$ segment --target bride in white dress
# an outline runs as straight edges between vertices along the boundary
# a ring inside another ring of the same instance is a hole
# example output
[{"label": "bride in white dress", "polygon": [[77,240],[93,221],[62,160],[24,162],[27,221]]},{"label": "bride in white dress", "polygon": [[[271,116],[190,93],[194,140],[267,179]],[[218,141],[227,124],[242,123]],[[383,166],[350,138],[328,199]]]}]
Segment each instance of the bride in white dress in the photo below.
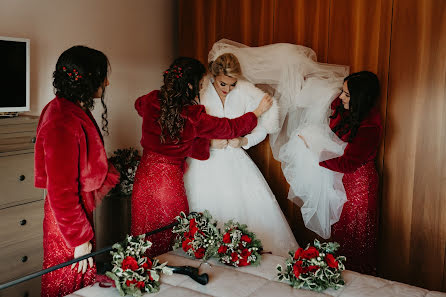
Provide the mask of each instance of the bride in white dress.
[{"label": "bride in white dress", "polygon": [[[284,175],[290,185],[289,198],[301,207],[303,220],[307,228],[317,233],[324,238],[329,238],[331,233],[331,225],[338,222],[346,196],[342,181],[343,174],[335,172],[319,166],[319,162],[342,155],[346,145],[330,129],[328,123],[331,102],[338,96],[342,87],[344,77],[348,75],[349,68],[345,66],[317,63],[315,52],[309,48],[299,45],[280,43],[257,47],[251,47],[224,39],[215,43],[209,55],[209,61],[213,60],[223,53],[232,53],[238,58],[245,78],[253,84],[267,84],[277,100],[279,107],[279,123],[280,131],[270,135],[269,139],[274,157],[281,162]],[[211,194],[216,192],[243,191],[226,183],[225,175],[232,175],[236,178],[242,178],[239,174],[245,175],[248,171],[243,169],[220,173],[216,166],[214,176],[221,179],[222,183],[214,189],[199,200],[209,199],[208,203],[214,203],[213,196],[218,197],[222,194]],[[253,193],[247,201],[256,200],[253,192],[260,188],[256,182],[250,181],[250,177],[245,177],[247,191]],[[250,206],[258,216],[270,219],[270,215],[254,202]],[[243,211],[237,215],[245,215],[247,221],[251,220],[252,214]],[[233,192],[234,197],[239,197],[240,204],[243,197]],[[218,202],[215,208],[221,207],[225,202]],[[276,226],[275,228],[279,233],[284,231]],[[196,206],[194,200],[191,205]],[[227,209],[222,207],[222,212]],[[263,200],[257,197],[257,201]]]},{"label": "bride in white dress", "polygon": [[[279,126],[278,107],[276,102],[272,108],[259,119],[258,126],[249,134],[243,137],[229,140],[212,140],[210,158],[205,161],[193,159],[188,160],[188,168],[185,174],[184,179],[190,211],[201,211],[208,210],[217,221],[223,223],[231,219],[248,226],[262,242],[265,251],[269,251],[276,255],[287,256],[289,251],[296,251],[298,245],[288,224],[274,196],[260,171],[244,150],[249,148],[263,141],[268,133],[278,132]],[[219,117],[235,118],[247,112],[255,109],[265,93],[243,78],[239,62],[233,54],[223,54],[218,57],[213,57],[209,67],[212,75],[207,76],[204,82],[200,97],[201,102],[205,107],[208,114]]]}]

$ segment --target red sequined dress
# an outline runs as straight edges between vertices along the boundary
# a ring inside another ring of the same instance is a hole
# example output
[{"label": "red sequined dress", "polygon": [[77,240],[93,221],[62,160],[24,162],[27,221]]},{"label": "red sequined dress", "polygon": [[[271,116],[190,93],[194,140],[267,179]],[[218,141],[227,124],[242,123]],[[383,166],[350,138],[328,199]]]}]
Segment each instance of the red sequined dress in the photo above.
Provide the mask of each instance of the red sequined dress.
[{"label": "red sequined dress", "polygon": [[[154,91],[137,99],[135,107],[139,114],[143,119],[141,146],[145,149],[136,173],[132,195],[132,225],[131,230],[133,235],[143,234],[174,222],[175,217],[182,211],[187,214],[189,210],[183,179],[186,163],[186,156],[202,160],[208,159],[210,140],[220,138],[229,139],[248,134],[257,124],[257,117],[251,112],[233,120],[208,116],[203,105],[194,105],[185,107],[181,115],[185,118],[185,125],[179,142],[167,141],[161,144],[160,137],[161,131],[158,121],[160,110],[159,91]],[[148,251],[148,255],[152,257],[170,251],[173,243],[174,235],[170,229],[148,237],[153,244],[152,248]]]},{"label": "red sequined dress", "polygon": [[[362,121],[355,137],[346,147],[342,156],[321,162],[320,165],[332,170],[343,173],[343,184],[346,192],[347,200],[343,207],[339,221],[332,226],[332,233],[331,240],[338,242],[341,246],[338,253],[347,257],[346,268],[363,273],[376,274],[377,254],[378,208],[378,186],[379,180],[375,165],[375,159],[378,153],[382,132],[381,118],[377,108],[373,108],[367,117]],[[340,115],[330,121],[330,126],[332,130],[340,120]],[[338,97],[332,104],[332,110],[342,103]],[[346,142],[350,136],[350,131],[340,138]]]},{"label": "red sequined dress", "polygon": [[[55,98],[43,110],[38,124],[35,151],[35,187],[46,188],[48,193],[44,203],[43,244],[44,252],[43,269],[74,259],[74,248],[88,241],[94,246],[93,209],[101,200],[119,181],[119,174],[113,166],[108,164],[100,131],[90,112],[82,110],[81,107],[63,98]],[[72,270],[71,265],[46,274],[42,276],[41,297],[55,297],[67,295],[88,285],[94,284],[96,277],[96,266],[89,267],[85,274],[77,273],[77,266]]]}]

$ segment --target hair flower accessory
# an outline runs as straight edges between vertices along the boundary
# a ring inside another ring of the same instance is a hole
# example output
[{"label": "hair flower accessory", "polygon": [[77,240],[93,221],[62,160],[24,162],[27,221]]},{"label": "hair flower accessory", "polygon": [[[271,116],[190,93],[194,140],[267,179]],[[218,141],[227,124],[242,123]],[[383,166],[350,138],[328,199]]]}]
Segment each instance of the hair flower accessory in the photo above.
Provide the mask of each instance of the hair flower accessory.
[{"label": "hair flower accessory", "polygon": [[62,69],[65,73],[66,72],[69,77],[74,80],[77,81],[82,78],[82,75],[79,74],[78,70],[75,69],[75,68],[71,71],[68,70],[67,67],[63,66]]}]

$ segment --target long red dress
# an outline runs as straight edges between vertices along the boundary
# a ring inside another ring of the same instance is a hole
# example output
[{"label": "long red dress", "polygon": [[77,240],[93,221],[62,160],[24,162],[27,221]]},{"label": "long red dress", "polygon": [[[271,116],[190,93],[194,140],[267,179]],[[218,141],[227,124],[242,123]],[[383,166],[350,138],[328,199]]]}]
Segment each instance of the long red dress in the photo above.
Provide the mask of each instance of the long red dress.
[{"label": "long red dress", "polygon": [[[43,269],[65,262],[74,258],[74,248],[90,240],[94,247],[94,235],[92,213],[96,205],[119,180],[119,174],[114,167],[108,164],[100,131],[90,112],[83,111],[81,107],[63,98],[55,98],[44,109],[41,114],[37,131],[35,151],[35,187],[48,189],[44,207],[43,236],[44,258]],[[84,274],[77,272],[77,268],[72,270],[70,265],[42,276],[41,296],[50,297],[67,295],[83,287],[95,283],[96,267],[95,265]]]},{"label": "long red dress", "polygon": [[[346,268],[363,273],[376,274],[377,254],[378,208],[378,186],[379,180],[374,161],[377,156],[382,133],[381,117],[377,108],[375,106],[360,124],[357,133],[352,142],[348,144],[342,156],[321,162],[320,165],[331,170],[344,173],[343,184],[346,192],[347,200],[343,207],[340,220],[332,226],[332,235],[331,240],[338,242],[341,246],[338,253],[347,257]],[[330,126],[332,130],[341,119],[339,115],[330,121]],[[342,103],[338,97],[332,104],[332,110]],[[341,137],[344,142],[350,137],[350,131]]]},{"label": "long red dress", "polygon": [[[143,118],[143,127],[141,143],[144,149],[144,153],[136,173],[132,196],[132,225],[131,230],[133,235],[139,235],[167,225],[173,222],[175,217],[182,211],[188,214],[189,210],[183,179],[186,163],[186,156],[202,160],[209,158],[209,151],[210,139],[222,138],[229,139],[248,134],[257,124],[257,117],[252,113],[248,113],[238,118],[232,120],[213,117],[206,114],[204,106],[200,105],[187,106],[181,114],[185,119],[185,125],[181,136],[181,140],[177,143],[171,142],[161,143],[160,138],[161,130],[158,122],[160,107],[159,91],[154,91],[137,99],[134,107]],[[174,235],[170,229],[151,236],[148,238],[153,244],[152,248],[148,251],[148,255],[152,257],[169,251],[173,243]]]}]

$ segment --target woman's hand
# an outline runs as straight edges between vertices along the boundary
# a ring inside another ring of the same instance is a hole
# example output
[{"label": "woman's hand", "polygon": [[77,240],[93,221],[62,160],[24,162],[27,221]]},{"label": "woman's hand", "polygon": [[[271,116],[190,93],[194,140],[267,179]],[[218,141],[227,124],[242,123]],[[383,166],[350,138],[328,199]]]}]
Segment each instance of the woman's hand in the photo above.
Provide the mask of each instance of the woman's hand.
[{"label": "woman's hand", "polygon": [[226,148],[228,144],[228,140],[224,139],[212,139],[211,142],[211,147],[214,148],[218,149],[222,149]]},{"label": "woman's hand", "polygon": [[228,141],[228,145],[231,147],[235,148],[239,148],[243,146],[248,144],[248,139],[244,137],[240,137],[238,138],[231,139]]},{"label": "woman's hand", "polygon": [[309,146],[305,139],[302,135],[298,135],[298,137],[302,139],[302,140],[306,146],[308,149],[309,147]]},{"label": "woman's hand", "polygon": [[273,103],[273,100],[271,96],[267,94],[265,94],[265,95],[262,99],[257,108],[253,111],[256,116],[259,117],[271,107]]},{"label": "woman's hand", "polygon": [[[74,258],[78,258],[85,255],[90,253],[92,249],[92,245],[89,241],[76,247],[75,248],[74,254]],[[93,260],[90,256],[90,258],[81,261],[77,263],[72,264],[71,269],[73,269],[78,263],[78,267],[77,271],[78,273],[82,272],[83,275],[87,270],[88,266],[89,263],[90,268],[94,267],[93,266]],[[87,262],[88,259],[88,263]]]}]

